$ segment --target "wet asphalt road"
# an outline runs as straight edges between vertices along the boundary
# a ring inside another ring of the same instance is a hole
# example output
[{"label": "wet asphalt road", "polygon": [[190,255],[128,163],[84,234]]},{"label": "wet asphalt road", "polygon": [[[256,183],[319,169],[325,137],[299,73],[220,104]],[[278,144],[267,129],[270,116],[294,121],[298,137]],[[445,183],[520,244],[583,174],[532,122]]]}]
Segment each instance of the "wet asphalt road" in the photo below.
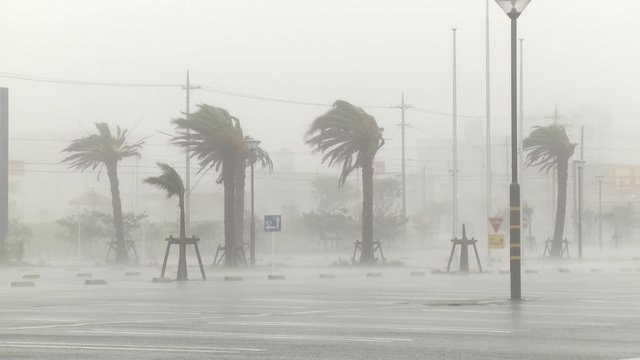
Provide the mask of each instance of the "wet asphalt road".
[{"label": "wet asphalt road", "polygon": [[[553,266],[540,269],[538,273],[524,274],[523,296],[527,299],[517,305],[507,301],[509,276],[498,273],[461,275],[433,274],[424,269],[394,268],[292,268],[276,270],[261,269],[233,274],[221,270],[209,271],[210,280],[181,283],[151,283],[150,278],[158,276],[156,268],[124,269],[100,268],[4,268],[0,277],[0,359],[617,359],[640,358],[640,272],[633,263],[626,269],[615,267],[595,273],[581,265],[563,273]],[[32,288],[10,288],[9,283],[31,273],[41,274]],[[108,279],[108,285],[84,285],[84,278],[75,277],[78,272],[92,272],[92,278]],[[243,275],[244,281],[224,282],[224,275]],[[285,274],[285,280],[266,280],[269,273]],[[320,273],[334,273],[336,278],[320,279]],[[383,277],[366,277],[366,272],[380,272]],[[125,271],[140,271],[141,275],[125,276]],[[425,271],[425,276],[411,276],[411,271]],[[198,272],[192,269],[189,275],[196,276]]]}]

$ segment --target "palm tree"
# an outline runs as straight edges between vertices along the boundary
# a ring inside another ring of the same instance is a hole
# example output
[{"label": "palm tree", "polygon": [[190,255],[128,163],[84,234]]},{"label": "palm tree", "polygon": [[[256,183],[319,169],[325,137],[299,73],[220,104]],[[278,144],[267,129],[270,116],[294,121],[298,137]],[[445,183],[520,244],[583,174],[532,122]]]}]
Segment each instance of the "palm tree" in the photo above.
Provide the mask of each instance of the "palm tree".
[{"label": "palm tree", "polygon": [[553,124],[545,127],[536,126],[528,137],[522,141],[524,149],[530,151],[527,155],[526,162],[527,167],[534,166],[539,167],[541,171],[548,173],[551,170],[555,169],[557,172],[557,204],[555,224],[550,256],[560,258],[562,255],[562,243],[565,221],[567,186],[569,159],[574,153],[576,144],[570,142],[563,126]]},{"label": "palm tree", "polygon": [[95,123],[98,133],[73,140],[63,151],[72,154],[62,160],[72,169],[83,171],[90,169],[94,170],[105,166],[110,184],[113,213],[113,219],[116,241],[116,262],[121,264],[127,262],[128,258],[124,240],[124,228],[117,170],[118,163],[125,158],[135,156],[140,157],[139,151],[144,142],[141,140],[131,144],[127,142],[127,130],[123,130],[118,126],[114,135],[107,123]]},{"label": "palm tree", "polygon": [[362,168],[363,194],[362,227],[362,250],[360,258],[360,263],[375,263],[373,248],[373,163],[376,153],[384,144],[382,133],[383,129],[379,127],[373,116],[369,115],[362,109],[342,100],[335,101],[331,110],[314,120],[306,135],[306,143],[312,147],[315,152],[323,153],[322,162],[332,166],[342,162],[342,171],[337,185],[342,186],[351,172],[357,168]]},{"label": "palm tree", "polygon": [[243,247],[244,216],[246,168],[257,164],[262,168],[272,172],[273,170],[273,163],[269,155],[265,150],[258,146],[256,149],[249,149],[246,145],[246,140],[251,139],[247,135],[245,138],[245,145],[239,155],[236,169],[235,184],[236,193],[235,200],[235,217],[236,225],[235,229],[236,239],[236,245],[239,249]]},{"label": "palm tree", "polygon": [[200,168],[198,172],[202,172],[211,169],[220,172],[217,182],[224,185],[224,218],[225,240],[225,266],[235,266],[236,260],[234,245],[235,239],[234,205],[235,191],[235,176],[238,156],[244,148],[244,137],[238,119],[232,116],[224,109],[204,104],[198,106],[198,111],[190,114],[188,118],[181,118],[173,121],[177,128],[177,134],[173,140],[175,144],[184,148],[189,147],[191,152],[191,156],[199,161]]},{"label": "palm tree", "polygon": [[[179,232],[180,240],[186,240],[185,223],[185,190],[182,179],[175,169],[167,164],[163,163],[156,163],[162,171],[161,175],[144,179],[145,183],[155,186],[165,191],[168,199],[175,195],[178,195],[178,204],[180,211],[180,215]],[[179,248],[179,260],[178,265],[177,280],[187,280],[186,253],[186,243],[181,242]]]}]

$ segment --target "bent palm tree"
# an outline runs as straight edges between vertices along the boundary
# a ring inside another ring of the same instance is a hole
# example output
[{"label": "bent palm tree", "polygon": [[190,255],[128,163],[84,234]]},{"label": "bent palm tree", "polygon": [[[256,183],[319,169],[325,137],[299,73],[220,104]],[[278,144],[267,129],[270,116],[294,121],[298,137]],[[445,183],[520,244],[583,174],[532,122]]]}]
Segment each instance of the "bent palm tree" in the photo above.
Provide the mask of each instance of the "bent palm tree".
[{"label": "bent palm tree", "polygon": [[228,110],[204,104],[199,106],[198,111],[189,115],[187,119],[181,118],[173,121],[177,128],[178,133],[173,140],[174,144],[185,148],[189,146],[192,158],[198,159],[200,167],[198,173],[211,169],[220,172],[217,182],[224,185],[224,217],[225,239],[225,266],[232,266],[236,265],[236,259],[234,246],[235,238],[234,206],[235,188],[234,180],[236,171],[238,154],[243,150],[244,146],[243,134],[238,119],[230,115]]},{"label": "bent palm tree", "polygon": [[116,129],[116,133],[113,135],[107,123],[95,123],[98,133],[73,140],[69,146],[61,151],[72,153],[62,161],[68,163],[70,168],[82,171],[89,169],[94,170],[98,168],[106,167],[107,173],[110,183],[113,212],[113,220],[116,242],[116,263],[125,263],[128,259],[124,241],[124,228],[117,170],[118,163],[125,158],[135,156],[140,157],[139,150],[144,142],[142,140],[131,144],[127,143],[127,130],[121,130],[119,125]]},{"label": "bent palm tree", "polygon": [[[144,179],[144,183],[146,183],[157,187],[165,191],[168,199],[177,194],[179,200],[178,204],[180,212],[179,232],[180,240],[186,240],[185,223],[185,190],[182,179],[175,169],[167,164],[161,163],[156,164],[163,170],[161,175]],[[186,244],[181,241],[179,248],[179,260],[178,265],[177,280],[187,280],[186,253]]]},{"label": "bent palm tree", "polygon": [[[236,245],[239,249],[243,247],[244,218],[245,196],[246,168],[257,164],[262,168],[270,172],[273,172],[273,163],[268,153],[263,149],[258,146],[256,149],[250,149],[245,145],[242,151],[240,152],[236,169],[235,184],[236,193],[235,200],[235,216],[236,226],[235,230],[236,238]],[[248,135],[245,140],[249,139]]]},{"label": "bent palm tree", "polygon": [[357,168],[362,168],[363,194],[362,227],[362,250],[360,258],[360,263],[375,263],[373,248],[373,163],[376,153],[384,144],[382,133],[383,129],[379,127],[374,117],[368,114],[362,109],[342,100],[335,101],[331,110],[314,120],[306,135],[306,143],[313,147],[313,151],[323,153],[322,163],[327,162],[330,167],[342,162],[342,171],[340,175],[338,185],[342,186],[351,172]]},{"label": "bent palm tree", "polygon": [[557,204],[554,231],[550,253],[552,257],[562,257],[562,241],[565,223],[566,207],[567,186],[569,159],[574,153],[576,145],[570,142],[563,126],[553,124],[545,127],[536,126],[529,136],[523,140],[523,148],[528,151],[526,162],[527,167],[535,166],[540,168],[540,171],[548,173],[550,170],[557,169]]}]

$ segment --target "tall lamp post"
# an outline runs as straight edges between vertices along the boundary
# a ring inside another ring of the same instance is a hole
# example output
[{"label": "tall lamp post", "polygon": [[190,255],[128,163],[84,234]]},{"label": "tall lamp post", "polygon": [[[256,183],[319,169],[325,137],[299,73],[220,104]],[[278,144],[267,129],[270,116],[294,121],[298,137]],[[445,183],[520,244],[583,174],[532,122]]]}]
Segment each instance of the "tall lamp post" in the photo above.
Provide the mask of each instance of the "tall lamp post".
[{"label": "tall lamp post", "polygon": [[[251,158],[251,196],[251,218],[250,241],[250,262],[252,267],[255,266],[255,226],[254,203],[254,178],[255,158]],[[255,151],[260,143],[260,141],[252,138],[246,138],[245,141],[246,149],[252,152]]]},{"label": "tall lamp post", "polygon": [[521,229],[520,188],[518,182],[518,136],[517,85],[517,19],[531,0],[496,0],[496,2],[505,12],[511,20],[511,129],[511,160],[512,180],[509,188],[510,210],[510,267],[511,289],[511,300],[521,300]]}]

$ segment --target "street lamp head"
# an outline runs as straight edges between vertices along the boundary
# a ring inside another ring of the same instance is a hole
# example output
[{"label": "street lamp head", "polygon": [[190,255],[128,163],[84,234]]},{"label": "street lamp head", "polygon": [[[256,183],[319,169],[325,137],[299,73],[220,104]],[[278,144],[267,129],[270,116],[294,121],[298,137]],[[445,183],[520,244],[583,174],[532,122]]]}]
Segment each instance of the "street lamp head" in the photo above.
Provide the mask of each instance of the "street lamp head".
[{"label": "street lamp head", "polygon": [[530,1],[531,0],[496,0],[496,2],[505,12],[509,17],[513,18],[517,18],[524,10]]},{"label": "street lamp head", "polygon": [[245,141],[246,148],[250,150],[255,150],[261,142],[261,141],[254,139],[250,137],[246,137],[244,141]]}]

